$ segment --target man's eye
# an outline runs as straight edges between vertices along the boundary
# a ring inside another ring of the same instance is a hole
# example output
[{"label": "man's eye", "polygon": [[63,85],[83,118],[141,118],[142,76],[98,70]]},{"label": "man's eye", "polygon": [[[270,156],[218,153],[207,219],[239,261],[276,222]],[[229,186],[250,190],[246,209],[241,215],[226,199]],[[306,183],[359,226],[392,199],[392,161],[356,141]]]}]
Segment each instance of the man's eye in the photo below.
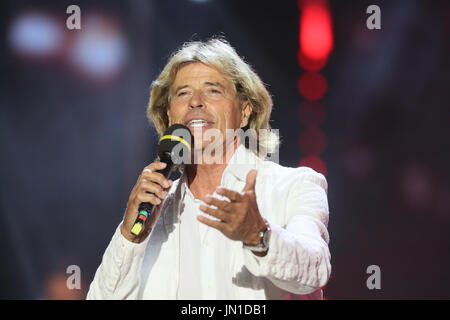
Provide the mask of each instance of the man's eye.
[{"label": "man's eye", "polygon": [[219,93],[219,94],[222,92],[216,89],[211,89],[210,92],[213,93]]},{"label": "man's eye", "polygon": [[187,94],[189,92],[183,91],[181,92],[180,93],[179,91],[178,96],[182,96]]}]

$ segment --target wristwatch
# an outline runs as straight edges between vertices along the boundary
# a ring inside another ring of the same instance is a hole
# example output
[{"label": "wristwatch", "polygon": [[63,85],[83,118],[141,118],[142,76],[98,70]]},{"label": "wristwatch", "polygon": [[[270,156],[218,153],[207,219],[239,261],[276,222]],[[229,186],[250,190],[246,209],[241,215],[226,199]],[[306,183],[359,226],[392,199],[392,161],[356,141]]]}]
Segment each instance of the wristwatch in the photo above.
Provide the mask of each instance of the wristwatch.
[{"label": "wristwatch", "polygon": [[248,245],[244,243],[243,246],[246,249],[248,249],[255,252],[264,252],[268,250],[269,248],[269,244],[271,233],[271,229],[269,224],[267,220],[265,219],[264,218],[265,225],[266,223],[266,228],[262,231],[260,231],[259,243],[255,246]]}]

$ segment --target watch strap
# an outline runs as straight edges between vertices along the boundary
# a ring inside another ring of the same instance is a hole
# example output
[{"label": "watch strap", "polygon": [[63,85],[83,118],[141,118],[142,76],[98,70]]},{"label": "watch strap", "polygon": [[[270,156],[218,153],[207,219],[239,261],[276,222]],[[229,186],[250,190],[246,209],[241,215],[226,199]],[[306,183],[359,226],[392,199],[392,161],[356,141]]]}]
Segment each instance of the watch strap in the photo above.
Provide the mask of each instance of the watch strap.
[{"label": "watch strap", "polygon": [[264,219],[265,225],[266,223],[266,228],[259,233],[259,241],[258,245],[254,246],[245,244],[244,242],[243,246],[244,248],[256,252],[264,252],[268,250],[269,246],[269,244],[264,241],[266,233],[271,231],[270,225],[266,219]]}]

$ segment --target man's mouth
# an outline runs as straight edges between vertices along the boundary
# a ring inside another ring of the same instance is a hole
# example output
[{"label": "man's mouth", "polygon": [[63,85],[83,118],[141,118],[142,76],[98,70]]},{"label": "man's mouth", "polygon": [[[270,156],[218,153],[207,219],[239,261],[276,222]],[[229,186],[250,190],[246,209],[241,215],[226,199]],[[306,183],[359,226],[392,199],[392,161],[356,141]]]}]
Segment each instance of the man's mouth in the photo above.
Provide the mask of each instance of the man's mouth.
[{"label": "man's mouth", "polygon": [[199,119],[195,119],[191,120],[185,125],[192,128],[199,128],[207,126],[212,124],[212,123],[205,120]]}]

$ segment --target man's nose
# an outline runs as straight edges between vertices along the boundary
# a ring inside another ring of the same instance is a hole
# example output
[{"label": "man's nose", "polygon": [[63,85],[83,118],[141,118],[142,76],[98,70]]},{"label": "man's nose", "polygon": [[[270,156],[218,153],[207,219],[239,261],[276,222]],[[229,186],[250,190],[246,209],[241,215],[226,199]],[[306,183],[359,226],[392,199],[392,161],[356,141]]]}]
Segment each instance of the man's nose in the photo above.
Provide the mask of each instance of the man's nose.
[{"label": "man's nose", "polygon": [[194,109],[195,108],[201,108],[204,106],[201,92],[197,91],[195,91],[192,96],[191,100],[190,101],[190,108]]}]

